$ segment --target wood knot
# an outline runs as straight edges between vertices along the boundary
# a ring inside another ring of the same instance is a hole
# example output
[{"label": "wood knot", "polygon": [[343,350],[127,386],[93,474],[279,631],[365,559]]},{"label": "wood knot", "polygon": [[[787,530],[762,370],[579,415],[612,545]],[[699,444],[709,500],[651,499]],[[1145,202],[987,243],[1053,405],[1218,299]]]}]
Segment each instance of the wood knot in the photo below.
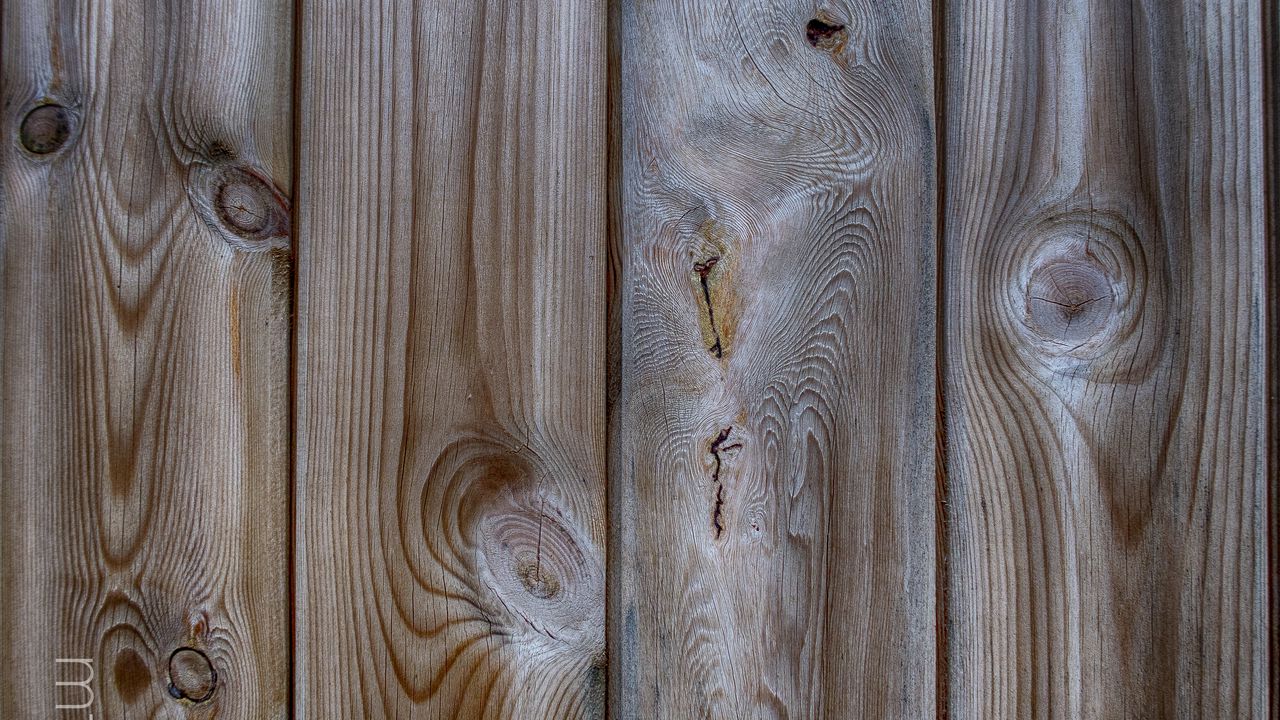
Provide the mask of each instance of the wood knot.
[{"label": "wood knot", "polygon": [[290,207],[284,196],[262,172],[250,166],[195,163],[189,173],[188,192],[193,205],[211,227],[217,230],[229,244],[242,250],[259,251],[274,249],[287,249],[290,230]]},{"label": "wood knot", "polygon": [[603,617],[597,617],[604,589],[602,564],[588,549],[590,542],[578,532],[559,507],[550,499],[526,496],[522,498],[511,496],[494,504],[480,528],[487,569],[492,578],[490,588],[496,595],[501,607],[533,630],[557,641],[597,640],[600,634]]},{"label": "wood knot", "polygon": [[1114,297],[1111,280],[1104,268],[1087,257],[1053,258],[1037,267],[1031,273],[1026,293],[1026,309],[1028,325],[1040,336],[1052,342],[1078,346],[1101,332],[1107,325],[1112,312]]},{"label": "wood knot", "polygon": [[808,22],[805,29],[806,39],[811,46],[827,52],[837,53],[842,50],[847,40],[847,32],[844,25],[835,23],[821,14]]},{"label": "wood knot", "polygon": [[21,143],[26,150],[34,154],[42,155],[51,153],[61,148],[71,135],[72,119],[70,111],[58,104],[43,104],[29,111],[21,123],[19,135]]},{"label": "wood knot", "polygon": [[541,599],[551,599],[560,593],[560,583],[557,577],[546,569],[543,568],[539,558],[529,558],[527,555],[517,561],[516,572],[530,594]]},{"label": "wood knot", "polygon": [[217,673],[207,655],[200,650],[188,647],[182,647],[175,650],[170,656],[168,665],[169,679],[169,693],[174,699],[194,703],[202,703],[212,698],[217,687]]}]

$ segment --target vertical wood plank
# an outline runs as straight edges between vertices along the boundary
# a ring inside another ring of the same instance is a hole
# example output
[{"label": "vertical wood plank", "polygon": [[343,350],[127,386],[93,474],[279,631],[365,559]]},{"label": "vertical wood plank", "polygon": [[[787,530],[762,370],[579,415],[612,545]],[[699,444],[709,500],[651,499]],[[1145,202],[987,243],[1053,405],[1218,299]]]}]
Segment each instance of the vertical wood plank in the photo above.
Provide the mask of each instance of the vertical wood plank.
[{"label": "vertical wood plank", "polygon": [[1280,718],[1280,624],[1276,621],[1280,616],[1280,524],[1277,520],[1277,510],[1280,506],[1280,352],[1276,346],[1280,334],[1280,288],[1276,285],[1280,274],[1280,248],[1276,245],[1280,232],[1280,7],[1272,2],[1261,5],[1265,26],[1263,43],[1264,63],[1265,172],[1267,226],[1266,237],[1266,277],[1263,288],[1267,314],[1265,343],[1268,403],[1267,438],[1266,444],[1268,497],[1267,516],[1268,520],[1269,638],[1270,671],[1269,676],[1270,718]]},{"label": "vertical wood plank", "polygon": [[288,715],[289,609],[288,583],[289,233],[288,196],[291,170],[291,8],[287,2],[121,0],[95,3],[4,2],[0,179],[0,600],[0,718],[50,717],[89,700],[88,689],[54,684],[86,678],[87,667],[56,660],[82,658],[92,662],[94,702],[78,716],[279,718]]},{"label": "vertical wood plank", "polygon": [[610,708],[616,718],[932,717],[935,709],[934,490],[935,211],[931,7],[925,2],[700,2],[627,0],[614,13],[616,125],[620,134],[614,244],[621,359],[612,414],[610,492]]},{"label": "vertical wood plank", "polygon": [[604,651],[605,7],[597,2],[376,3],[352,1],[303,6],[300,18],[299,327],[297,518],[297,715],[308,718],[443,717],[600,718],[604,711]]},{"label": "vertical wood plank", "polygon": [[1262,59],[1261,3],[1228,0],[1114,3],[1067,0],[977,2],[958,0],[948,6],[945,279],[949,488],[950,708],[953,718],[1265,717],[1268,705],[1267,518]]}]

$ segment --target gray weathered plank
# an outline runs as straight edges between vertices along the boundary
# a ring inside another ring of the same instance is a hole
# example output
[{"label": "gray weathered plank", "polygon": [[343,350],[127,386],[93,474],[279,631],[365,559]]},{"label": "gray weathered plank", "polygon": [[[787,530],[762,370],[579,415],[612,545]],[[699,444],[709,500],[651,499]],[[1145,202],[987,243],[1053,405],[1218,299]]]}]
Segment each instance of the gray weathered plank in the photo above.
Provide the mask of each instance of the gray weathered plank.
[{"label": "gray weathered plank", "polygon": [[617,380],[611,405],[610,498],[610,708],[618,718],[932,717],[935,709],[934,466],[935,210],[931,8],[915,0],[810,4],[789,1],[699,2],[621,2],[613,17],[616,146],[613,248]]}]

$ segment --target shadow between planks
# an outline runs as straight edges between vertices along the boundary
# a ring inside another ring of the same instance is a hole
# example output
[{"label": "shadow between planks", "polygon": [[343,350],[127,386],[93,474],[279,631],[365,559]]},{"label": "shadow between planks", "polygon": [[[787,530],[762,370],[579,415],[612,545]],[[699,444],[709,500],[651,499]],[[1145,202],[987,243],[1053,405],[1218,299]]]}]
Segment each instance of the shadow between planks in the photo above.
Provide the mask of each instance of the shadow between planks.
[{"label": "shadow between planks", "polygon": [[396,3],[114,0],[98,4],[3,2],[0,178],[0,717],[333,718],[1259,718],[1276,715],[1276,265],[1276,14],[1268,3],[921,0]]}]

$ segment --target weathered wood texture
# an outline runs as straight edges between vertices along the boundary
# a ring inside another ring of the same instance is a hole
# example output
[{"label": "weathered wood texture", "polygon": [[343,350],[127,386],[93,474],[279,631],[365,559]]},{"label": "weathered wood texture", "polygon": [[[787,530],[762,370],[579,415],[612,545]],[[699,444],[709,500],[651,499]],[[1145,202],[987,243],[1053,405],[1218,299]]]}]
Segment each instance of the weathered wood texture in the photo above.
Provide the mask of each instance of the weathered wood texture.
[{"label": "weathered wood texture", "polygon": [[1261,2],[1094,3],[1083,0],[958,0],[947,5],[946,77],[945,392],[949,462],[949,705],[952,718],[1262,718],[1268,708],[1267,501],[1265,438],[1263,118]]},{"label": "weathered wood texture", "polygon": [[935,208],[931,7],[915,0],[814,5],[786,0],[739,2],[626,1],[615,12],[615,131],[621,134],[615,238],[620,354],[618,395],[612,406],[610,493],[610,709],[619,718],[933,717],[935,708],[934,501]]},{"label": "weathered wood texture", "polygon": [[297,515],[297,715],[308,718],[442,717],[599,718],[604,713],[605,451],[605,6],[593,0],[540,3],[480,2],[303,5],[301,16],[298,230],[300,238]]},{"label": "weathered wood texture", "polygon": [[1276,281],[1280,276],[1280,249],[1277,242],[1280,231],[1280,102],[1280,4],[1267,2],[1261,6],[1266,25],[1262,48],[1265,53],[1264,76],[1265,178],[1267,223],[1265,296],[1267,313],[1266,346],[1268,408],[1267,439],[1268,526],[1269,578],[1270,672],[1269,676],[1270,718],[1280,718],[1280,623],[1275,622],[1280,615],[1280,524],[1277,520],[1277,510],[1280,506],[1280,357],[1276,341],[1280,334],[1280,287]]},{"label": "weathered wood texture", "polygon": [[78,705],[88,698],[80,687],[55,688],[55,681],[81,679],[86,668],[55,663],[57,658],[86,658],[94,664],[95,717],[285,717],[288,712],[289,283],[287,195],[291,170],[291,9],[287,2],[121,2],[107,4],[12,2],[4,3],[0,184],[0,573],[0,718],[53,717],[57,703]]}]

